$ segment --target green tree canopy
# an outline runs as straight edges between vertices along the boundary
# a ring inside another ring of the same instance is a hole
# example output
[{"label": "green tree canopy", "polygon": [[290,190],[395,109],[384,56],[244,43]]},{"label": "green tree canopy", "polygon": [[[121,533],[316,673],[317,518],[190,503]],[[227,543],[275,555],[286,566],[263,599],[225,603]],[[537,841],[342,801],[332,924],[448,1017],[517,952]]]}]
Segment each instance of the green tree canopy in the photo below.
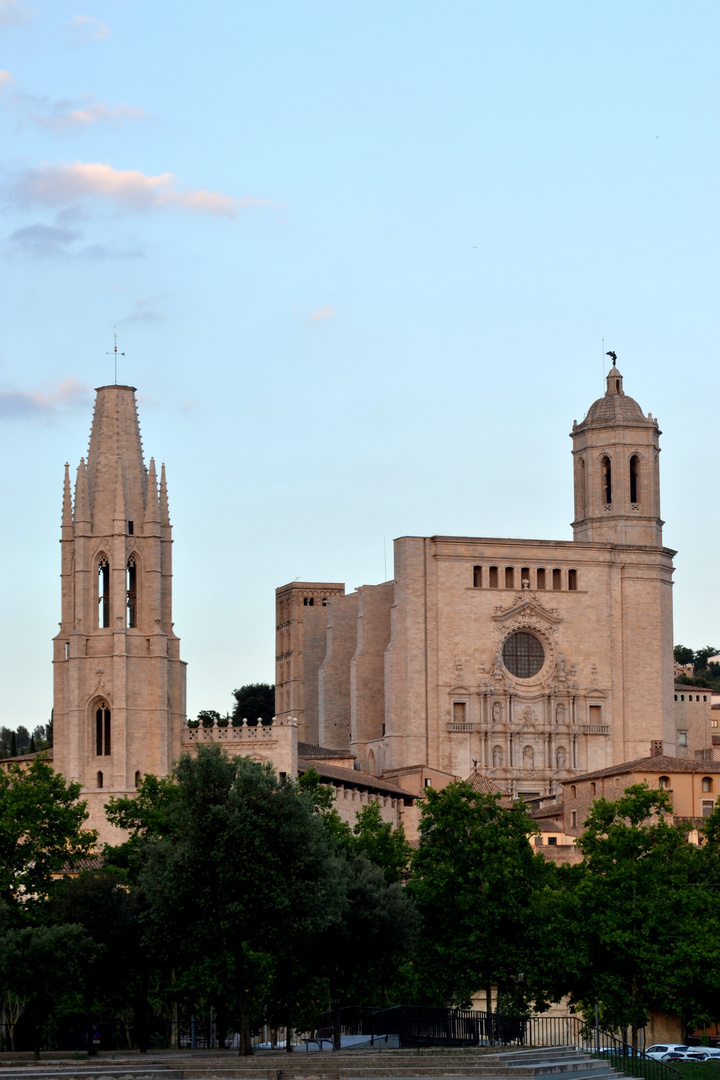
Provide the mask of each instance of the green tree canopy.
[{"label": "green tree canopy", "polygon": [[[166,970],[199,978],[202,970],[214,972],[216,992],[233,1005],[241,1022],[241,1053],[248,1053],[251,1010],[259,1006],[278,957],[287,954],[289,943],[301,946],[341,917],[342,885],[332,846],[312,803],[292,782],[278,780],[271,768],[241,757],[231,758],[217,745],[199,746],[195,756],[183,755],[170,782],[152,782],[161,806],[155,812],[142,784],[138,800],[116,800],[111,813],[115,821],[131,827],[141,863],[137,877],[147,905],[146,936]],[[139,810],[129,803],[141,801]]]},{"label": "green tree canopy", "polygon": [[588,1012],[598,1000],[603,1021],[612,1028],[631,1027],[633,1044],[637,1046],[637,1031],[647,1023],[651,1010],[674,1012],[688,1020],[701,1018],[709,1007],[699,977],[701,965],[707,975],[704,986],[717,985],[720,975],[720,957],[714,926],[717,899],[703,882],[702,855],[687,841],[686,830],[666,820],[672,809],[669,793],[644,785],[632,785],[618,800],[597,799],[588,814],[585,833],[578,841],[585,859],[578,869],[572,903],[565,909],[567,933],[581,944],[574,969],[566,971],[566,986],[573,1000]]},{"label": "green tree canopy", "polygon": [[80,784],[66,782],[43,757],[36,757],[27,769],[11,764],[8,771],[0,770],[0,899],[27,915],[27,902],[40,900],[47,895],[53,875],[89,854],[95,846],[96,832],[82,828],[87,816],[84,802],[79,802]]},{"label": "green tree canopy", "polygon": [[266,722],[272,720],[275,715],[275,690],[274,685],[262,683],[245,684],[232,692],[236,702],[232,712],[233,719],[246,719],[254,722],[259,718]]},{"label": "green tree canopy", "polygon": [[417,975],[417,997],[425,1003],[467,1005],[476,991],[489,988],[495,984],[503,995],[517,1002],[526,996],[523,979],[528,963],[526,948],[532,912],[531,897],[555,869],[534,853],[527,839],[535,828],[523,803],[504,808],[497,797],[476,792],[467,782],[452,784],[441,790],[426,789],[420,825],[420,843],[413,860],[408,890],[417,905],[423,923],[415,964]]}]

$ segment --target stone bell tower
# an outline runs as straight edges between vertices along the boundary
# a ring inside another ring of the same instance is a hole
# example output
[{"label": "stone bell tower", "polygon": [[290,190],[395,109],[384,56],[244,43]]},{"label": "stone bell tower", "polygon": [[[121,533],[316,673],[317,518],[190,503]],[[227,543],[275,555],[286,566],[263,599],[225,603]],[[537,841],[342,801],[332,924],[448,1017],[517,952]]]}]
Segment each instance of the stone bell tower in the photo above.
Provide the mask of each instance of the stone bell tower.
[{"label": "stone bell tower", "polygon": [[113,831],[105,820],[104,806],[110,796],[132,793],[145,772],[166,776],[180,752],[181,725],[185,722],[185,663],[179,659],[179,640],[173,631],[171,533],[164,465],[158,482],[154,460],[144,464],[134,387],[112,385],[98,388],[87,460],[81,458],[72,501],[69,468],[65,466],[61,545],[62,620],[54,644],[54,765],[67,778],[81,783],[90,814],[88,826],[100,830],[100,842],[111,840]]},{"label": "stone bell tower", "polygon": [[650,413],[646,418],[636,400],[624,393],[622,377],[614,363],[607,377],[607,393],[592,404],[584,420],[573,425],[575,519],[572,526],[575,540],[662,547],[662,522],[660,518],[659,467],[659,425]]}]

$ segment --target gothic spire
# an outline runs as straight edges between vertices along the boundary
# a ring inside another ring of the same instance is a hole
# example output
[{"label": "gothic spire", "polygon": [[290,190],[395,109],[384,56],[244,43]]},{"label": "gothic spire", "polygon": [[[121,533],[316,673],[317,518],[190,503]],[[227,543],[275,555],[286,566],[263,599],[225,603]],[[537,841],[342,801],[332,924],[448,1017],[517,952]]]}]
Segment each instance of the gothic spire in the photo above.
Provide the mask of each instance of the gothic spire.
[{"label": "gothic spire", "polygon": [[124,517],[130,520],[142,520],[144,515],[147,476],[143,460],[142,445],[135,398],[134,387],[112,385],[98,388],[93,419],[87,463],[89,493],[93,524],[98,533],[111,530],[115,515],[119,470],[122,474],[124,503]]},{"label": "gothic spire", "polygon": [[91,521],[88,487],[88,479],[86,463],[84,458],[80,458],[80,463],[78,467],[75,492],[75,504],[74,521],[77,532],[79,524],[84,524],[90,527]]},{"label": "gothic spire", "polygon": [[161,466],[160,491],[160,499],[161,523],[165,526],[170,526],[169,509],[165,469],[165,465],[163,462]]},{"label": "gothic spire", "polygon": [[146,508],[145,510],[144,521],[148,523],[159,523],[160,519],[160,509],[158,501],[158,489],[156,469],[154,458],[150,458],[147,480]]},{"label": "gothic spire", "polygon": [[72,512],[72,500],[69,467],[69,463],[66,462],[64,468],[64,482],[63,495],[62,522],[63,536],[65,536],[64,530],[70,528],[69,536],[72,536],[73,519]]}]

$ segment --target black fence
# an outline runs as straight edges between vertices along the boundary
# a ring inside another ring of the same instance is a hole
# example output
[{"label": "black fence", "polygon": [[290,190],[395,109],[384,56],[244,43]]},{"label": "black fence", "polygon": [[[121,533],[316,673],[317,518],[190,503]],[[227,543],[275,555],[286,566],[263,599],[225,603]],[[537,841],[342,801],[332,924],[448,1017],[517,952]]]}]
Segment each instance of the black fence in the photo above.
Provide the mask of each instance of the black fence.
[{"label": "black fence", "polygon": [[[340,1010],[340,1027],[342,1035],[368,1035],[372,1044],[377,1045],[386,1039],[397,1039],[399,1046],[422,1047],[515,1046],[525,1048],[573,1047],[606,1060],[621,1073],[646,1080],[678,1080],[679,1072],[668,1064],[647,1057],[642,1050],[633,1049],[629,1043],[615,1035],[576,1016],[512,1016],[476,1010],[452,1009],[411,1006],[396,1006],[384,1009],[344,1008]],[[327,1011],[319,1020],[318,1027],[332,1028],[335,1014]]]}]

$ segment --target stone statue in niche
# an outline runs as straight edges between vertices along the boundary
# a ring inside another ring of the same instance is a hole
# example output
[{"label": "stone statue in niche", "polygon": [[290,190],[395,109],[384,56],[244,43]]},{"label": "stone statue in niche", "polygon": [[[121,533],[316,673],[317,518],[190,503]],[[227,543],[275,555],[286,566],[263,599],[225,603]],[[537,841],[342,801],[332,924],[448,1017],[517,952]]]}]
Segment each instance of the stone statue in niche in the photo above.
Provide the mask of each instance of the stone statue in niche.
[{"label": "stone statue in niche", "polygon": [[533,724],[535,720],[535,716],[532,708],[528,704],[523,710],[522,717],[524,724]]},{"label": "stone statue in niche", "polygon": [[564,724],[566,721],[566,707],[564,703],[559,703],[556,707],[556,724]]},{"label": "stone statue in niche", "polygon": [[523,752],[523,767],[526,769],[534,769],[534,750],[530,745],[524,747]]},{"label": "stone statue in niche", "polygon": [[556,765],[558,770],[564,770],[566,766],[567,757],[566,752],[564,747],[560,746],[556,752]]},{"label": "stone statue in niche", "polygon": [[495,701],[492,706],[492,718],[493,722],[497,723],[502,720],[502,705],[499,701]]},{"label": "stone statue in niche", "polygon": [[503,764],[503,752],[501,746],[495,746],[493,749],[493,767],[497,768],[501,768]]}]

